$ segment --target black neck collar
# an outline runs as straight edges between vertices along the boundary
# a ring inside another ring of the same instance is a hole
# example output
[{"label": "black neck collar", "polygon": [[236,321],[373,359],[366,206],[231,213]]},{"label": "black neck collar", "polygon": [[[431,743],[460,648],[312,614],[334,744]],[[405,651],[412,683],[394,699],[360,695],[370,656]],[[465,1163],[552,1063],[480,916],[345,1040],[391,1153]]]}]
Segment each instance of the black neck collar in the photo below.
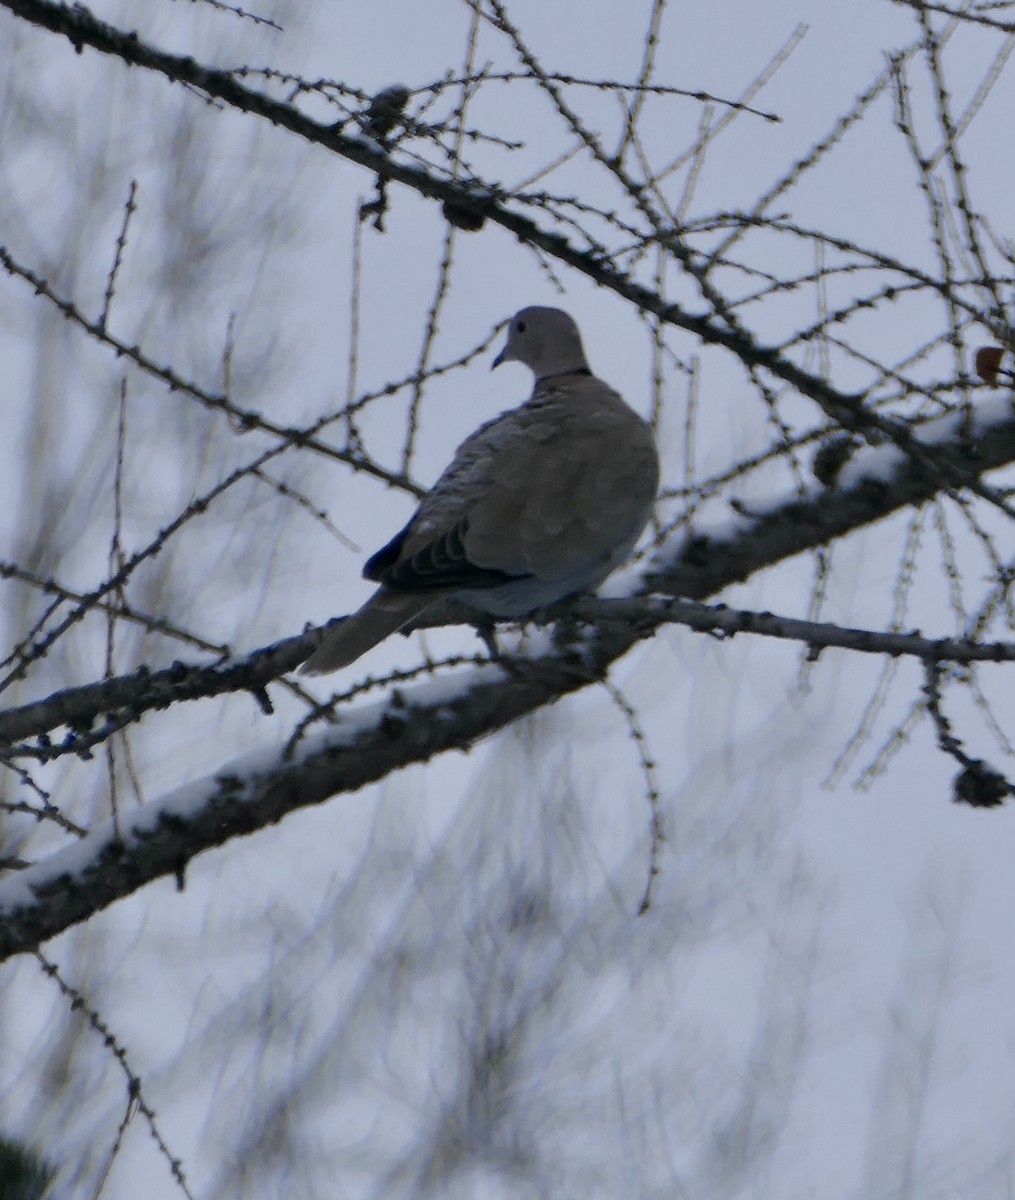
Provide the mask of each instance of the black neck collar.
[{"label": "black neck collar", "polygon": [[591,376],[591,371],[587,366],[574,369],[566,370],[549,375],[538,377],[535,381],[536,387],[555,379],[571,376]]}]

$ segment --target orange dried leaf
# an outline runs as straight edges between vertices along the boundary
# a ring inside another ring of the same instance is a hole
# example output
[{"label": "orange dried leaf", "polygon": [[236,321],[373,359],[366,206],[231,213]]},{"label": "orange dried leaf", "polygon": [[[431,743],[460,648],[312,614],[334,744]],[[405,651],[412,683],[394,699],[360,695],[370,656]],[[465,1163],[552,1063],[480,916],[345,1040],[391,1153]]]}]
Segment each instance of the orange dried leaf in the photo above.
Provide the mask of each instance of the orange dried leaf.
[{"label": "orange dried leaf", "polygon": [[994,346],[983,346],[976,350],[974,361],[974,367],[977,375],[989,385],[993,386],[997,380],[998,373],[1004,353],[1002,348]]}]

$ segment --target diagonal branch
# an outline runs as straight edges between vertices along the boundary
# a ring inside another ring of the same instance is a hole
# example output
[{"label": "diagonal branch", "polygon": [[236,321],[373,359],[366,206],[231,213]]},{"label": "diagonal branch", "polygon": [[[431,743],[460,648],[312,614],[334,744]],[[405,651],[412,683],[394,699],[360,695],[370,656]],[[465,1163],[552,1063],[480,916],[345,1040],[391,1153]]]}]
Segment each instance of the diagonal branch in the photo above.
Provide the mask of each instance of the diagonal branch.
[{"label": "diagonal branch", "polygon": [[198,854],[276,822],[292,812],[359,789],[399,769],[450,750],[467,750],[475,741],[556,700],[603,678],[611,662],[638,640],[669,620],[728,636],[741,631],[869,652],[917,655],[933,666],[951,658],[1014,661],[1015,644],[982,645],[849,629],[684,602],[645,598],[623,601],[580,600],[573,606],[573,616],[599,622],[582,640],[580,652],[478,668],[461,680],[459,693],[415,703],[411,693],[392,692],[386,702],[346,715],[338,726],[303,738],[294,754],[255,752],[224,766],[214,777],[189,783],[156,805],[136,810],[126,823],[104,822],[76,844],[0,884],[0,961],[28,950],[160,877],[175,875],[182,886],[184,866]]},{"label": "diagonal branch", "polygon": [[[172,875],[182,882],[185,865],[198,854],[276,822],[292,812],[359,789],[388,776],[393,771],[451,750],[467,750],[475,741],[602,677],[611,661],[633,641],[667,617],[666,608],[652,601],[612,602],[591,602],[593,613],[603,607],[608,618],[584,644],[580,660],[553,658],[474,671],[454,697],[416,704],[407,693],[393,692],[386,703],[354,714],[335,729],[304,739],[293,762],[277,751],[267,761],[263,751],[227,765],[212,778],[195,781],[157,805],[135,810],[127,821],[102,823],[80,842],[0,884],[0,961],[31,949],[157,879]],[[921,653],[929,663],[964,653],[970,647],[896,635],[873,635],[861,630],[838,630],[757,614],[745,614],[678,604],[675,613],[688,624],[728,633],[743,629],[811,641],[824,636],[829,643],[880,652]],[[1014,659],[1015,646],[981,647],[983,658]],[[642,624],[631,627],[631,612],[638,613]]]},{"label": "diagonal branch", "polygon": [[608,636],[578,665],[550,658],[509,674],[494,666],[476,670],[457,695],[415,705],[396,692],[383,704],[353,714],[335,728],[304,738],[292,760],[261,750],[224,766],[215,777],[190,783],[156,806],[145,806],[120,819],[121,840],[111,822],[103,822],[79,842],[0,884],[0,960],[27,951],[158,878],[175,875],[182,885],[184,867],[196,854],[279,821],[290,812],[323,802],[340,793],[354,792],[402,767],[453,749],[466,750],[477,740],[569,692],[585,686],[605,670],[614,645]]},{"label": "diagonal branch", "polygon": [[[719,595],[724,589],[774,565],[934,497],[940,491],[940,479],[911,460],[900,463],[890,478],[882,469],[877,478],[864,474],[864,462],[872,464],[891,450],[876,448],[860,452],[851,467],[855,480],[850,486],[778,504],[756,515],[737,517],[722,536],[696,537],[660,552],[644,580],[644,591],[698,600]],[[262,703],[266,686],[302,661],[312,643],[312,635],[304,634],[256,651],[240,661],[208,665],[176,663],[162,671],[139,670],[133,674],[59,692],[48,698],[0,713],[0,746],[8,747],[65,726],[76,737],[84,731],[101,741],[101,731],[91,730],[98,718],[115,719],[117,729],[125,716],[134,719],[149,711],[165,709],[175,702],[248,691]],[[948,457],[957,470],[978,474],[1015,462],[1015,417],[1008,416],[980,430],[975,442],[936,443],[937,454]],[[467,609],[447,604],[428,613],[416,627],[433,627],[470,621]],[[933,423],[938,434],[958,425],[960,417],[950,415]],[[573,606],[563,605],[549,611],[547,618],[573,613]],[[625,653],[637,636],[617,651]],[[593,618],[592,610],[585,609],[585,619]],[[881,645],[882,652],[900,652]],[[955,652],[940,657],[960,658]],[[982,657],[976,652],[963,658]]]},{"label": "diagonal branch", "polygon": [[307,117],[296,108],[243,86],[230,72],[203,66],[190,57],[167,53],[94,17],[84,5],[67,5],[46,0],[0,0],[0,5],[29,22],[66,37],[79,53],[84,45],[188,85],[239,110],[251,113],[429,198],[468,209],[514,234],[519,241],[537,248],[662,321],[734,353],[746,366],[764,369],[819,405],[827,415],[853,431],[872,431],[893,441],[903,452],[941,474],[941,482],[952,487],[968,487],[1010,516],[1015,515],[1006,502],[981,484],[976,474],[963,476],[947,458],[942,459],[921,446],[902,423],[884,418],[864,406],[862,393],[843,393],[821,377],[798,366],[774,347],[762,345],[741,328],[702,314],[689,313],[629,277],[601,255],[578,248],[561,235],[548,231],[501,203],[499,190],[474,181],[462,183],[398,161],[374,140],[348,134]]}]

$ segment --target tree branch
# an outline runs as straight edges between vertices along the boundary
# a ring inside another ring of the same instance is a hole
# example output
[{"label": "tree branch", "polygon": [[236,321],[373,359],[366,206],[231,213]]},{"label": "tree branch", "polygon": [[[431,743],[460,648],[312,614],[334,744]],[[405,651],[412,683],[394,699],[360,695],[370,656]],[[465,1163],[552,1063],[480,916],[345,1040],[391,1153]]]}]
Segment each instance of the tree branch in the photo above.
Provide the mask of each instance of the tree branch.
[{"label": "tree branch", "polygon": [[241,85],[230,72],[203,66],[190,57],[170,54],[143,42],[136,33],[126,33],[94,17],[82,4],[68,5],[42,0],[0,0],[0,4],[25,20],[66,37],[80,54],[85,45],[199,90],[241,111],[251,113],[429,198],[470,210],[514,234],[520,242],[534,246],[667,324],[685,330],[705,342],[730,349],[746,366],[763,368],[818,404],[827,416],[854,431],[874,431],[898,445],[903,452],[940,473],[943,484],[969,488],[1013,517],[1006,502],[983,487],[976,474],[963,476],[947,458],[943,460],[916,441],[903,423],[883,417],[865,406],[863,393],[843,393],[825,379],[798,366],[773,346],[764,346],[742,329],[705,315],[689,313],[633,280],[600,253],[579,249],[559,234],[549,232],[502,204],[499,190],[474,179],[464,183],[435,175],[414,164],[401,163],[371,139],[344,134],[333,126],[316,122],[295,108]]},{"label": "tree branch", "polygon": [[[671,597],[703,600],[761,571],[882,519],[906,507],[927,502],[940,492],[940,479],[911,460],[899,460],[894,474],[886,478],[882,463],[876,479],[864,474],[865,466],[881,459],[887,448],[860,449],[849,468],[854,478],[849,486],[776,505],[756,515],[733,517],[727,534],[684,539],[660,551],[644,578],[642,593],[661,593]],[[160,672],[143,668],[129,675],[59,692],[45,699],[0,713],[0,744],[10,755],[20,740],[43,737],[57,727],[68,726],[68,740],[48,754],[33,750],[33,757],[52,757],[75,750],[75,742],[91,745],[109,734],[92,726],[102,717],[110,722],[109,733],[148,711],[166,709],[174,703],[248,690],[264,708],[266,686],[301,662],[313,643],[313,634],[305,634],[261,648],[239,662],[209,665],[176,663]],[[948,456],[958,470],[980,473],[1015,461],[1015,418],[1010,415],[979,431],[975,441],[936,442],[937,453]],[[933,650],[941,643],[932,639],[924,643],[868,642],[871,651],[957,661],[1007,660],[1008,652],[964,642],[950,642],[948,653]],[[706,630],[720,628],[702,615],[715,610],[671,608],[665,617],[652,617],[647,608],[630,609],[627,618],[650,620],[643,631],[615,647],[617,657],[664,620]],[[588,600],[553,607],[541,619],[548,621],[575,615],[588,622],[611,618],[605,601]],[[466,606],[445,604],[426,614],[415,627],[433,627],[471,622]],[[798,621],[799,628],[786,636],[760,626],[741,625],[742,630],[789,637],[816,645],[846,645],[834,638],[823,641],[817,625]],[[923,433],[941,436],[957,427],[961,418],[949,415],[923,427]],[[788,618],[771,618],[789,629],[793,624]],[[868,638],[902,637],[866,632]]]},{"label": "tree branch", "polygon": [[608,637],[590,640],[581,661],[564,662],[552,657],[510,668],[491,666],[476,670],[457,696],[444,695],[415,704],[396,691],[382,704],[349,715],[340,725],[305,737],[291,757],[259,751],[224,766],[213,778],[190,783],[158,804],[145,806],[119,818],[120,840],[111,820],[98,826],[81,841],[0,883],[0,961],[30,949],[158,878],[174,874],[182,884],[184,867],[195,855],[278,821],[289,813],[359,789],[401,768],[452,749],[467,750],[475,741],[567,693],[585,686],[605,671],[615,642]]}]

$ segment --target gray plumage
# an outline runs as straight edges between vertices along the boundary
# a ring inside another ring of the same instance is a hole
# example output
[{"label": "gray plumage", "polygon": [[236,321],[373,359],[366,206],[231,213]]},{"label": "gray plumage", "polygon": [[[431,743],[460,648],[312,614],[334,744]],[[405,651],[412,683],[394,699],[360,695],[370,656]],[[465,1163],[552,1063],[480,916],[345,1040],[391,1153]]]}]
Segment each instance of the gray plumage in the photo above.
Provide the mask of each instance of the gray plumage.
[{"label": "gray plumage", "polygon": [[368,561],[363,574],[381,585],[359,610],[327,633],[301,670],[310,674],[327,673],[347,665],[429,607],[450,596],[494,617],[519,617],[571,595],[592,590],[628,557],[649,518],[658,487],[658,458],[651,429],[612,388],[590,374],[577,327],[569,315],[555,308],[532,307],[521,310],[511,321],[506,344],[492,365],[515,360],[531,368],[537,378],[531,399],[488,422],[466,439],[404,529]]}]

